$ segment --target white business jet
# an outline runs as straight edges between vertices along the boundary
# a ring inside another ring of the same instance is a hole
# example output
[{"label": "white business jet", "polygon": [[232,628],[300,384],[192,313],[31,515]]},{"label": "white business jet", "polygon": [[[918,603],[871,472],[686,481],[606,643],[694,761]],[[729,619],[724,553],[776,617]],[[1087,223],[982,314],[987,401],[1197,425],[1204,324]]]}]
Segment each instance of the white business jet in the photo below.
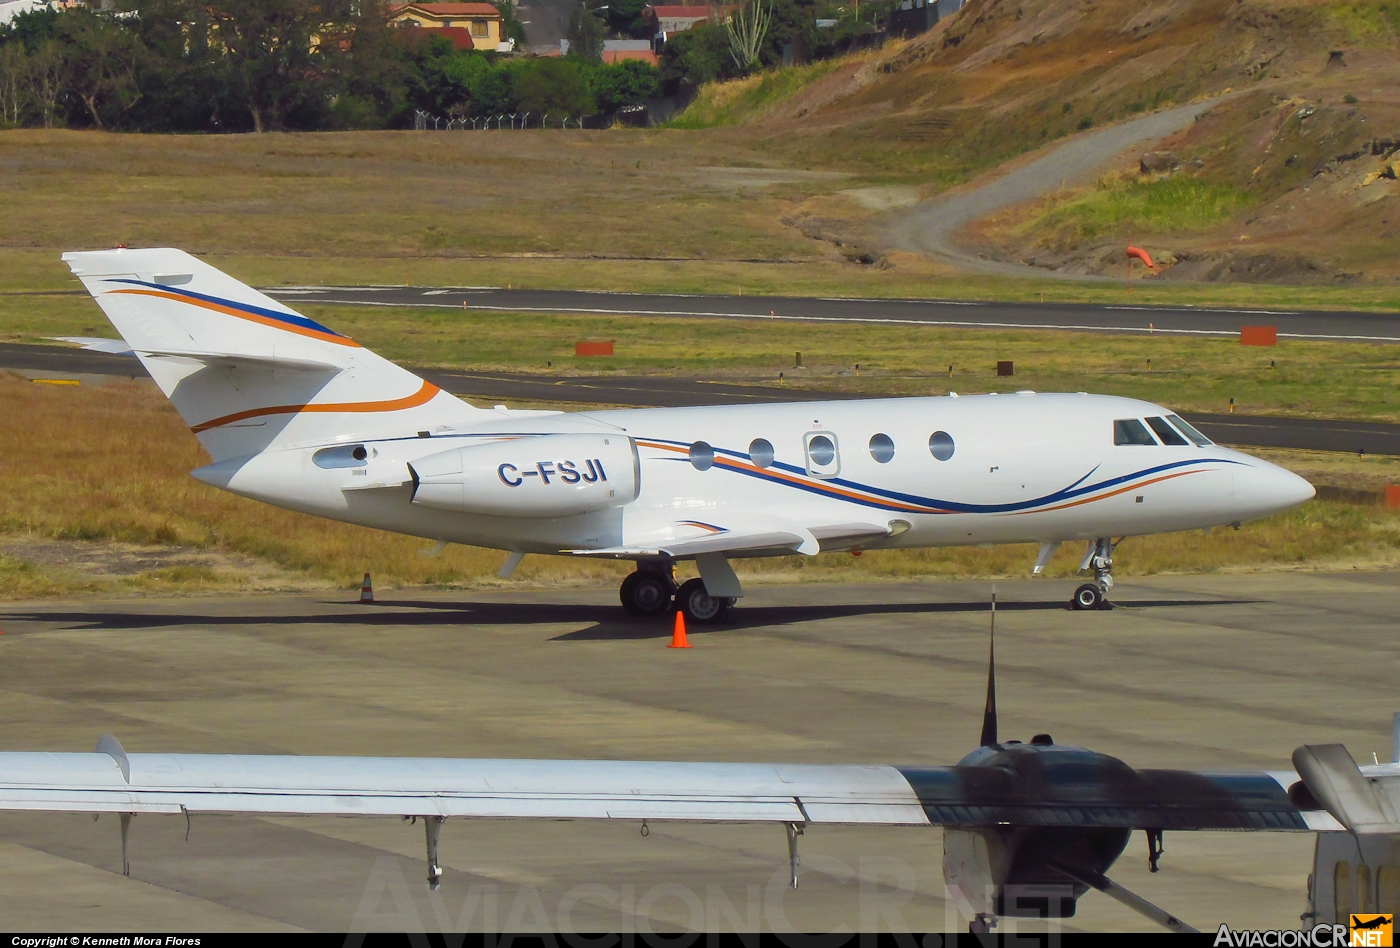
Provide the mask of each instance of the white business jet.
[{"label": "white business jet", "polygon": [[[1006,394],[571,413],[476,408],[178,249],[116,249],[63,256],[208,452],[213,463],[191,472],[201,481],[256,500],[336,520],[437,540],[510,551],[500,575],[508,576],[526,553],[625,559],[638,565],[621,585],[621,603],[635,615],[661,614],[675,605],[692,621],[716,621],[743,592],[730,558],[997,543],[1039,543],[1038,574],[1063,541],[1089,541],[1080,570],[1094,569],[1095,580],[1076,589],[1071,605],[1084,610],[1105,606],[1117,538],[1238,523],[1285,510],[1314,496],[1312,485],[1279,466],[1215,445],[1167,408],[1136,400],[1084,394]],[[701,576],[676,588],[674,564],[695,559]]]}]

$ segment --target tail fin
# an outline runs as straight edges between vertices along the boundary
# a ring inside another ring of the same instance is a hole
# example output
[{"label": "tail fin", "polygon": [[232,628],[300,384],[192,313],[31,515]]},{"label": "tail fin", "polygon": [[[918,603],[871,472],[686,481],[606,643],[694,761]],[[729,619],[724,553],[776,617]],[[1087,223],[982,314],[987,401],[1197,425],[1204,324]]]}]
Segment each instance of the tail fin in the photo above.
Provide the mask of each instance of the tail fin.
[{"label": "tail fin", "polygon": [[255,454],[279,444],[414,434],[446,424],[458,424],[482,412],[366,349],[349,338],[303,316],[178,249],[119,249],[106,251],[65,253],[63,257],[216,462]]}]

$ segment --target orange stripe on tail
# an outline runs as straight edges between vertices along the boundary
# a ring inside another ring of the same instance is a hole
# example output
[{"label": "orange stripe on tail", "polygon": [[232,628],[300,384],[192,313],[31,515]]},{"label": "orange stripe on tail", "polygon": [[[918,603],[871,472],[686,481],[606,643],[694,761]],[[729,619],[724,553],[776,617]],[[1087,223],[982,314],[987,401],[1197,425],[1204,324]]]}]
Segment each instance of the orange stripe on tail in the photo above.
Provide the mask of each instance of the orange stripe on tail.
[{"label": "orange stripe on tail", "polygon": [[347,337],[298,326],[292,324],[216,303],[191,298],[173,292],[139,289],[120,289],[109,291],[110,294],[141,295],[172,300],[212,311],[221,313],[323,341],[349,347],[360,348],[360,344]]},{"label": "orange stripe on tail", "polygon": [[196,434],[247,419],[271,415],[319,412],[369,413],[395,411],[417,407],[427,403],[441,391],[434,384],[424,381],[419,391],[412,395],[397,399],[365,402],[327,403],[276,406],[247,410],[216,418],[190,428]]}]

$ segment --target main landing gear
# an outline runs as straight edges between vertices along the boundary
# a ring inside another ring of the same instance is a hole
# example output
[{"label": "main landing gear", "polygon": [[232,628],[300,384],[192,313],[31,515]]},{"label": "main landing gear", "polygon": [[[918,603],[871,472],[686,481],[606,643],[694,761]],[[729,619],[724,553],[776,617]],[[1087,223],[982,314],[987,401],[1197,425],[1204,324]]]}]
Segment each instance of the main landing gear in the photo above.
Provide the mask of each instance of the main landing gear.
[{"label": "main landing gear", "polygon": [[677,608],[684,614],[688,622],[701,624],[718,622],[725,614],[734,601],[727,597],[710,596],[702,579],[692,579],[678,587],[674,579],[674,564],[640,566],[624,580],[620,588],[620,600],[626,611],[635,616],[658,616]]},{"label": "main landing gear", "polygon": [[673,575],[675,566],[668,565],[662,569],[644,569],[640,567],[623,581],[620,588],[620,599],[625,611],[636,616],[655,616],[670,611],[677,588]]},{"label": "main landing gear", "polygon": [[1075,592],[1069,604],[1073,610],[1100,610],[1113,608],[1105,597],[1113,584],[1111,573],[1113,551],[1122,540],[1114,541],[1109,538],[1100,538],[1091,541],[1086,555],[1079,568],[1081,572],[1093,567],[1095,575],[1095,582],[1081,585]]}]

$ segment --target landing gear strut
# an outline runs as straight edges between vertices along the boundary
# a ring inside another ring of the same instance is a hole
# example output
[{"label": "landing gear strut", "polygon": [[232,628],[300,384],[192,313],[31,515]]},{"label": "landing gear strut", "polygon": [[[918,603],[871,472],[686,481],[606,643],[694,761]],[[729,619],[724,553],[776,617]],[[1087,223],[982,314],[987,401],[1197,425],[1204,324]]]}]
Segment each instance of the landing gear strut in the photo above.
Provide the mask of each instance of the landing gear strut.
[{"label": "landing gear strut", "polygon": [[1089,548],[1079,568],[1081,572],[1092,567],[1095,574],[1095,582],[1082,585],[1076,590],[1071,600],[1071,609],[1078,610],[1112,609],[1105,596],[1113,584],[1111,573],[1113,552],[1122,538],[1115,542],[1110,538],[1099,538],[1090,542]]},{"label": "landing gear strut", "polygon": [[663,614],[671,609],[676,590],[676,584],[673,578],[674,564],[667,564],[660,567],[640,567],[624,580],[620,588],[620,601],[628,613],[638,616],[653,616]]}]

